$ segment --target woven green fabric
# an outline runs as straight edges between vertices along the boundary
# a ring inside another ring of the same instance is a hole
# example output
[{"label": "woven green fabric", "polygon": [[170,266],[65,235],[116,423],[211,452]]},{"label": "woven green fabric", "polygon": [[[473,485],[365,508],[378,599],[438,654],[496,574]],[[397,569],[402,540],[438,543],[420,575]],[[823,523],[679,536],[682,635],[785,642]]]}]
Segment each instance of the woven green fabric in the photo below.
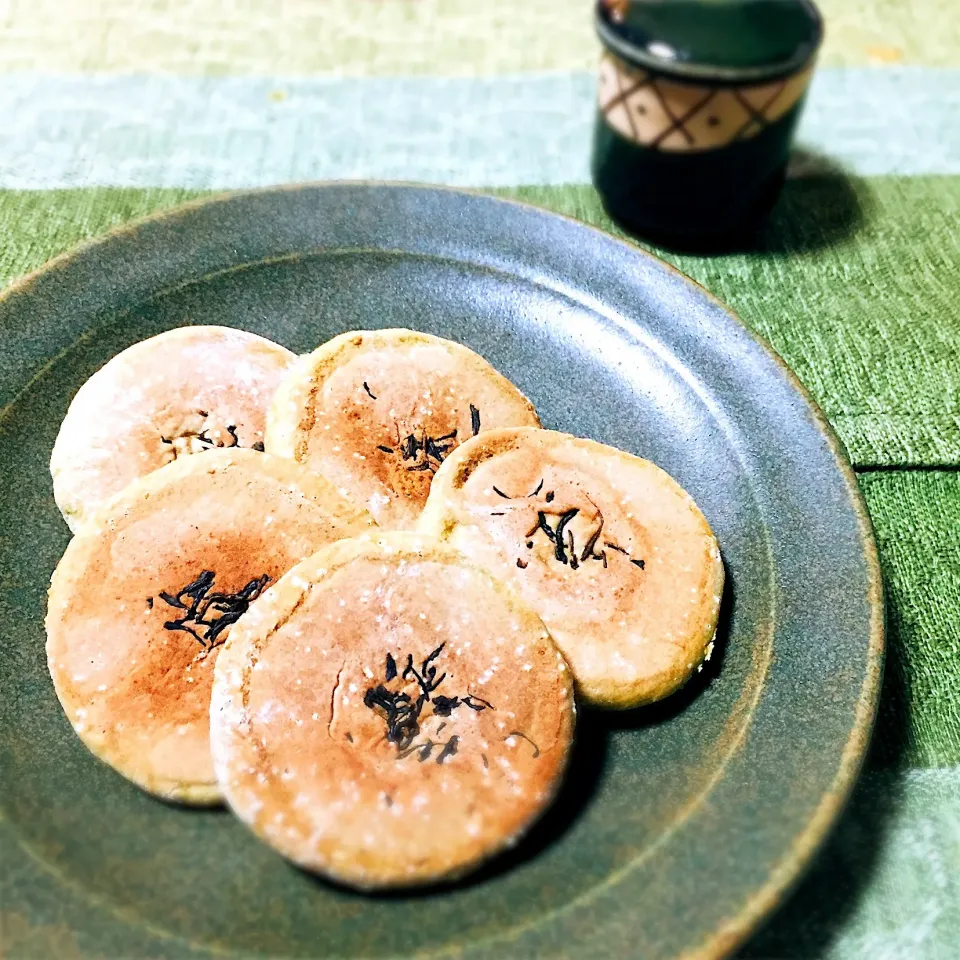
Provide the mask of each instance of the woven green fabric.
[{"label": "woven green fabric", "polygon": [[[931,178],[910,180],[878,179],[848,185],[869,211],[855,241],[841,238],[838,246],[823,248],[824,241],[837,232],[836,217],[827,212],[818,220],[800,214],[805,208],[824,209],[811,194],[836,188],[821,181],[792,181],[767,237],[766,251],[712,258],[667,256],[735,307],[750,325],[770,339],[811,388],[861,462],[952,460],[960,455],[960,431],[941,409],[960,371],[951,330],[952,305],[960,294],[960,275],[943,270],[934,283],[929,279],[957,228],[947,213],[960,203],[960,181]],[[960,527],[960,474],[947,471],[876,471],[860,475],[875,524],[887,583],[890,627],[886,685],[871,763],[879,766],[946,765],[960,762],[960,551],[954,532]],[[125,221],[197,196],[194,190],[90,189],[36,192],[0,191],[0,279],[8,281],[77,243]],[[586,187],[512,189],[508,193],[610,228],[593,191]],[[884,297],[863,295],[866,274],[874,275]],[[905,228],[914,242],[904,247]]]},{"label": "woven green fabric", "polygon": [[[756,250],[715,257],[678,255],[657,248],[657,252],[726,301],[749,325],[769,341],[811,391],[838,432],[856,466],[960,465],[960,339],[957,335],[956,306],[960,299],[960,278],[954,262],[960,244],[960,178],[936,177],[856,179],[839,174],[790,181]],[[616,232],[591,186],[526,188],[510,193]]]},{"label": "woven green fabric", "polygon": [[878,471],[859,475],[859,480],[873,519],[884,573],[888,615],[888,655],[872,761],[882,765],[934,766],[960,763],[960,539],[960,473],[949,471]]},{"label": "woven green fabric", "polygon": [[954,770],[926,769],[898,772],[868,772],[860,779],[851,804],[800,889],[745,948],[743,958],[762,960],[957,960],[957,933],[960,928],[960,903],[955,885],[960,859],[960,799]]}]

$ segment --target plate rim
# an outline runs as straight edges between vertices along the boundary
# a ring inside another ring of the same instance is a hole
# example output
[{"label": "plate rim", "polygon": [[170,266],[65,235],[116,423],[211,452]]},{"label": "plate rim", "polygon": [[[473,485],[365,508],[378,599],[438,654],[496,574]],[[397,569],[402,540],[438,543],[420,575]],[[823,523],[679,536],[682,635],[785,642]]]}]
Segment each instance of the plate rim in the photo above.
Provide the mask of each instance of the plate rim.
[{"label": "plate rim", "polygon": [[[747,326],[734,310],[704,286],[667,261],[632,240],[529,201],[508,197],[480,188],[465,188],[411,181],[342,179],[288,183],[256,188],[212,192],[124,222],[76,244],[13,281],[0,292],[0,306],[28,292],[39,281],[62,270],[87,253],[120,238],[130,237],[146,225],[187,215],[193,211],[249,197],[315,191],[368,188],[424,191],[466,196],[550,218],[557,218],[625,248],[630,254],[643,258],[711,303],[772,362],[811,415],[814,426],[824,440],[844,486],[857,523],[859,543],[866,570],[870,616],[863,681],[856,702],[853,721],[833,779],[807,821],[770,870],[764,882],[749,895],[735,915],[713,931],[704,941],[679,956],[678,960],[719,960],[742,946],[798,884],[846,806],[864,764],[877,715],[885,655],[886,614],[883,581],[872,521],[844,446],[815,399],[786,362],[766,340]],[[59,355],[46,358],[0,409],[0,423],[39,377]],[[101,907],[105,906],[123,923],[132,920],[93,894],[82,890],[80,895]],[[189,942],[176,933],[158,930],[138,916],[137,922],[165,940]],[[37,863],[35,856],[15,835],[19,849]],[[510,930],[483,940],[491,943],[509,935]],[[450,951],[443,947],[428,956],[442,956]],[[632,318],[622,318],[630,327],[638,326]],[[9,823],[1,809],[0,821]]]}]

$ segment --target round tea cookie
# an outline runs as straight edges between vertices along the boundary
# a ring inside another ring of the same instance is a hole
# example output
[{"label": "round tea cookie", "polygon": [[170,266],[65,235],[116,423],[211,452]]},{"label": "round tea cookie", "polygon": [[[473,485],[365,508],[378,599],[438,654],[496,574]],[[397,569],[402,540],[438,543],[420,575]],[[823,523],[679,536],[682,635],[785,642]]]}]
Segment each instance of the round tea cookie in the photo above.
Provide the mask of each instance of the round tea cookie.
[{"label": "round tea cookie", "polygon": [[239,330],[214,326],[190,326],[169,331],[136,344],[117,355],[85,382],[71,402],[56,440],[51,459],[55,499],[70,528],[75,531],[94,509],[129,483],[185,455],[219,447],[247,447],[262,450],[267,408],[274,392],[296,355],[265,338]]},{"label": "round tea cookie", "polygon": [[444,459],[464,440],[493,427],[540,425],[531,403],[484,359],[460,344],[409,330],[355,331],[338,336],[298,361],[280,387],[269,410],[266,445],[269,452],[294,459],[326,475],[348,496],[366,508],[382,527],[393,529],[412,528],[427,498],[432,477]]},{"label": "round tea cookie", "polygon": [[216,450],[168,465],[129,486],[95,513],[71,541],[52,578],[46,619],[48,664],[60,702],[79,736],[93,753],[143,788],[162,797],[193,803],[211,803],[220,799],[209,750],[209,702],[214,663],[233,625],[261,593],[297,562],[336,539],[361,533],[373,524],[368,515],[346,502],[327,482],[282,459],[246,450]]},{"label": "round tea cookie", "polygon": [[297,864],[354,887],[372,889],[425,884],[461,875],[517,840],[552,800],[567,761],[576,716],[568,668],[538,617],[506,587],[447,547],[411,534],[394,533],[378,541],[341,541],[299,564],[239,623],[217,664],[211,708],[211,738],[215,767],[229,805],[260,837]]},{"label": "round tea cookie", "polygon": [[596,706],[627,708],[655,701],[677,690],[711,652],[725,575],[716,539],[693,499],[665,472],[652,463],[602,444],[551,431],[519,429],[492,431],[460,447],[438,472],[419,529],[438,537],[512,584],[541,617],[569,662],[584,701]]}]

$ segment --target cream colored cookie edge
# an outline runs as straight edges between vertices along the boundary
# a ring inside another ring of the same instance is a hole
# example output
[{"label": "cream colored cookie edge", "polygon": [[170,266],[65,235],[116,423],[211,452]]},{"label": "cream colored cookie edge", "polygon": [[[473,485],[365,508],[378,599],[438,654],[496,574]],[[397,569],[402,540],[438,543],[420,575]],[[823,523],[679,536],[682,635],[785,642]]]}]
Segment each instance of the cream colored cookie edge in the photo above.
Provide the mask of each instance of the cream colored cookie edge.
[{"label": "cream colored cookie edge", "polygon": [[97,546],[98,532],[88,524],[69,543],[51,578],[45,622],[46,636],[45,648],[48,670],[60,705],[78,738],[96,759],[147,793],[167,801],[193,806],[215,806],[222,802],[222,793],[217,781],[197,781],[187,782],[144,776],[126,762],[122,764],[111,762],[105,755],[105,738],[97,736],[93,730],[76,725],[72,718],[76,708],[59,682],[59,671],[55,668],[50,629],[51,618],[58,604],[58,597],[73,593],[72,586],[83,574],[87,567],[86,559]]},{"label": "cream colored cookie edge", "polygon": [[513,835],[504,837],[500,845],[483,851],[475,858],[441,874],[417,875],[378,882],[370,877],[361,878],[328,863],[316,864],[311,858],[280,851],[263,838],[257,828],[254,811],[239,809],[231,803],[231,754],[242,741],[242,732],[248,720],[240,702],[242,689],[258,653],[273,635],[293,614],[311,590],[327,576],[356,559],[414,553],[421,561],[435,559],[473,570],[487,579],[513,612],[523,617],[525,622],[539,630],[562,659],[562,653],[538,615],[506,584],[447,544],[416,532],[385,531],[374,537],[345,539],[331,544],[296,565],[257,600],[230,633],[215,664],[211,703],[211,752],[222,795],[233,813],[255,834],[283,857],[301,867],[356,890],[408,889],[455,881],[514,846],[551,807],[563,782],[569,763],[575,735],[577,704],[569,663],[563,675],[568,709],[562,713],[567,751],[552,780],[544,786],[546,796],[541,808]]},{"label": "cream colored cookie edge", "polygon": [[417,524],[417,531],[454,547],[452,540],[458,522],[453,491],[465,482],[475,467],[485,460],[514,448],[527,440],[534,440],[542,446],[574,445],[598,455],[608,456],[613,453],[630,461],[639,461],[656,472],[689,501],[711,546],[711,579],[704,589],[704,595],[718,598],[703,620],[702,630],[691,636],[688,655],[677,667],[634,682],[623,682],[618,677],[594,678],[587,683],[576,677],[577,690],[582,702],[598,709],[625,710],[651,704],[670,696],[684,686],[710,656],[714,647],[725,580],[725,573],[717,539],[700,508],[686,490],[669,474],[653,462],[599,442],[556,431],[524,427],[493,429],[470,439],[453,451],[434,476],[427,502]]},{"label": "cream colored cookie edge", "polygon": [[[69,720],[71,714],[65,702],[65,692],[58,683],[58,672],[54,667],[50,633],[51,617],[61,595],[72,593],[72,584],[85,574],[90,554],[98,545],[99,536],[114,523],[114,519],[142,501],[196,473],[219,473],[244,464],[265,470],[277,483],[294,484],[304,496],[331,512],[361,542],[364,533],[375,528],[375,523],[366,511],[346,501],[325,478],[307,471],[289,461],[247,449],[223,448],[175,461],[135,481],[107,501],[87,519],[69,543],[51,577],[45,620],[47,666],[59,701]],[[139,776],[107,760],[100,751],[103,743],[85,729],[79,730],[74,726],[77,736],[98,759],[147,792],[167,800],[200,806],[214,805],[223,801],[218,782],[199,781],[190,783]],[[342,511],[335,513],[329,507],[328,498],[335,499]],[[362,525],[356,532],[349,529],[352,525]]]},{"label": "cream colored cookie edge", "polygon": [[72,422],[82,416],[85,407],[95,407],[98,393],[109,392],[110,381],[120,370],[138,359],[156,345],[157,341],[187,340],[198,335],[209,336],[227,334],[238,336],[280,355],[288,362],[293,362],[297,355],[266,337],[236,328],[207,324],[173,328],[133,344],[111,358],[86,379],[73,396],[59,428],[51,453],[49,467],[53,483],[54,499],[60,512],[71,531],[75,534],[85,519],[98,508],[89,509],[68,488],[63,479],[74,469],[72,462],[78,447],[82,446],[83,424]]},{"label": "cream colored cookie edge", "polygon": [[384,349],[414,344],[427,344],[443,347],[483,375],[492,380],[503,394],[515,397],[525,405],[530,416],[539,428],[540,421],[532,402],[508,379],[479,354],[458,342],[404,328],[391,328],[380,330],[353,330],[336,336],[311,352],[300,357],[287,373],[277,390],[268,410],[264,449],[276,455],[299,460],[305,459],[305,450],[301,449],[302,440],[309,432],[308,411],[327,378],[340,366],[367,349]]},{"label": "cream colored cookie edge", "polygon": [[321,474],[307,470],[285,458],[244,448],[217,448],[176,460],[138,479],[110,498],[83,523],[83,532],[88,532],[100,524],[109,523],[111,517],[127,503],[134,504],[194,474],[216,474],[234,469],[252,468],[262,471],[277,482],[297,488],[303,495],[329,512],[331,516],[346,526],[362,522],[370,529],[376,528],[375,522],[366,510],[344,497],[334,485]]}]

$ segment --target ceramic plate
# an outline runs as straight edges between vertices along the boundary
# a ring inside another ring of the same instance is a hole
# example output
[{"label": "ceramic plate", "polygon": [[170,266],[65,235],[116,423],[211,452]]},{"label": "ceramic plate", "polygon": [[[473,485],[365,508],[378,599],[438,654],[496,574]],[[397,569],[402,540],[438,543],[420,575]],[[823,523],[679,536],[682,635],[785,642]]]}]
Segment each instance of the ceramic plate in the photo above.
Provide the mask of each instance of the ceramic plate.
[{"label": "ceramic plate", "polygon": [[[195,204],[124,229],[57,260],[8,291],[0,303],[0,463],[4,468],[0,500],[0,730],[4,943],[10,957],[172,957],[237,956],[372,958],[409,956],[625,958],[716,957],[733,950],[782,897],[835,820],[859,768],[873,719],[882,659],[882,592],[870,528],[852,473],[834,436],[790,372],[719,301],[654,257],[582,225],[532,208],[467,193],[409,186],[334,184],[233,195]],[[251,329],[301,352],[349,329],[406,326],[458,340],[483,355],[532,398],[546,426],[590,437],[656,461],[692,492],[718,535],[729,576],[717,655],[687,690],[654,708],[621,715],[583,715],[573,769],[556,806],[521,846],[457,888],[399,896],[365,897],[318,882],[272,854],[226,812],[196,812],[165,805],[140,792],[86,752],[60,711],[45,665],[43,620],[46,586],[69,537],[54,504],[46,464],[67,403],[85,379],[118,351],[159,331],[195,322]]]}]

